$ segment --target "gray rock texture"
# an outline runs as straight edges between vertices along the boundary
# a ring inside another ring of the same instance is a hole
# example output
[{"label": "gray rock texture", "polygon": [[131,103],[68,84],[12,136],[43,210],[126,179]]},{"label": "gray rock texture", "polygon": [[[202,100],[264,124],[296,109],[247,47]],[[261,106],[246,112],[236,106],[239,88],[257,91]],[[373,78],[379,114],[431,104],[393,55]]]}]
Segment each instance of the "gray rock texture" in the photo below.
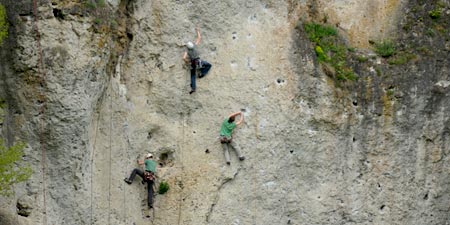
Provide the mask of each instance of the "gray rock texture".
[{"label": "gray rock texture", "polygon": [[[30,180],[15,187],[15,196],[0,198],[0,205],[21,224],[181,224],[188,225],[211,224],[320,224],[435,225],[450,224],[450,113],[448,12],[449,1],[429,4],[413,0],[330,1],[322,0],[277,1],[273,0],[198,1],[178,0],[120,0],[92,1],[38,0],[34,9],[33,2],[0,0],[6,6],[11,27],[9,36],[0,50],[1,96],[6,102],[1,134],[9,145],[20,139],[26,142],[24,161],[33,167],[34,172]],[[325,73],[302,26],[305,21],[327,22],[334,25],[349,48],[355,48],[355,56],[365,57],[368,61],[348,60],[360,78],[356,81],[339,81]],[[162,181],[168,182],[170,189],[165,195],[155,195],[154,210],[149,212],[146,205],[146,190],[138,177],[131,186],[122,181],[148,152],[154,153],[159,163],[157,185]],[[184,43],[195,40],[195,26],[200,28],[202,39],[199,47],[202,58],[214,65],[207,76],[197,80],[197,91],[189,96],[190,75],[183,63]],[[246,159],[240,162],[232,152],[230,165],[226,165],[218,137],[219,126],[225,117],[234,111],[242,111],[246,121],[235,130],[234,139],[241,147]],[[401,50],[416,56],[405,64],[393,64],[373,53],[369,40],[380,41],[392,37]],[[433,21],[427,13],[436,9],[442,10],[441,18]]]},{"label": "gray rock texture", "polygon": [[14,216],[14,213],[12,213],[6,210],[2,209],[0,211],[0,220],[1,224],[6,225],[18,225],[18,222],[15,214]]}]

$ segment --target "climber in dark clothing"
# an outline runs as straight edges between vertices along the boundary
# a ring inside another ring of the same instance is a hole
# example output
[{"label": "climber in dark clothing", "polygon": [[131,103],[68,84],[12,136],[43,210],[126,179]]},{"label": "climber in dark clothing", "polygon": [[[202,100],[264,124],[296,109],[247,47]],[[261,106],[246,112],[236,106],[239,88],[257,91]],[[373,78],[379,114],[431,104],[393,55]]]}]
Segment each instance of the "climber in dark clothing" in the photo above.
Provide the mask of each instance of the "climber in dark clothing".
[{"label": "climber in dark clothing", "polygon": [[153,155],[150,153],[148,153],[145,158],[144,160],[138,160],[138,164],[141,165],[145,165],[145,171],[135,168],[131,173],[129,178],[125,178],[124,181],[129,184],[132,184],[133,181],[137,173],[143,180],[143,184],[145,182],[147,183],[148,199],[148,204],[149,208],[153,208],[153,191],[154,193],[153,187],[156,171],[156,163],[153,159]]},{"label": "climber in dark clothing", "polygon": [[187,42],[186,46],[187,48],[183,56],[183,60],[190,66],[191,80],[191,91],[188,93],[192,94],[196,89],[196,72],[198,66],[200,70],[200,72],[199,79],[205,76],[209,71],[212,65],[206,61],[200,59],[199,53],[198,52],[197,47],[201,40],[201,36],[199,28],[197,26],[196,30],[197,34],[197,38],[195,44],[191,42]]}]

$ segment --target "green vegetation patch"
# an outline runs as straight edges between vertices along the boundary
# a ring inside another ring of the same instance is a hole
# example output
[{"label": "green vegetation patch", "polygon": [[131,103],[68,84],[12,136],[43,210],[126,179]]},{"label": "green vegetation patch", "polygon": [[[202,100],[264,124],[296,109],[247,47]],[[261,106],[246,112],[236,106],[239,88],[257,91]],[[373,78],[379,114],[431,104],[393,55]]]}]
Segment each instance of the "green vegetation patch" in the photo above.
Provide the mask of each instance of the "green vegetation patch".
[{"label": "green vegetation patch", "polygon": [[361,56],[357,56],[357,58],[358,62],[363,63],[368,61],[370,59],[367,57],[363,56],[359,55]]},{"label": "green vegetation patch", "polygon": [[344,44],[340,44],[337,30],[331,26],[314,23],[305,23],[304,28],[307,34],[310,41],[316,44],[315,51],[319,62],[326,64],[331,65],[335,74],[336,79],[340,81],[348,80],[353,81],[357,79],[357,75],[354,73],[352,68],[347,64],[347,60],[349,53],[355,50],[351,48],[347,48]]},{"label": "green vegetation patch", "polygon": [[168,183],[163,181],[162,181],[159,186],[158,193],[161,194],[165,194],[170,188]]},{"label": "green vegetation patch", "polygon": [[86,9],[91,10],[95,10],[105,8],[107,5],[105,1],[106,0],[84,0],[82,3]]},{"label": "green vegetation patch", "polygon": [[437,20],[437,19],[441,18],[442,9],[439,7],[436,8],[428,12],[428,14],[433,20]]},{"label": "green vegetation patch", "polygon": [[110,12],[112,11],[111,10],[108,6],[106,0],[83,0],[82,3],[88,14],[92,16],[93,20],[92,21],[94,26],[94,31],[98,33],[108,33],[111,29],[112,26],[111,21],[115,21],[115,14]]},{"label": "green vegetation patch", "polygon": [[0,45],[3,43],[3,39],[7,37],[8,35],[8,28],[9,26],[7,20],[7,16],[5,7],[1,4],[0,5]]},{"label": "green vegetation patch", "polygon": [[385,58],[392,56],[395,52],[395,46],[393,42],[388,40],[384,40],[386,41],[378,42],[374,43],[375,52],[379,55]]},{"label": "green vegetation patch", "polygon": [[105,0],[85,0],[84,2],[84,6],[89,9],[90,9],[94,10],[92,9],[102,8],[106,6],[106,4]]},{"label": "green vegetation patch", "polygon": [[11,188],[14,184],[25,181],[31,176],[32,172],[31,168],[29,166],[25,167],[17,167],[16,164],[22,160],[23,152],[25,145],[21,143],[16,144],[10,147],[5,147],[2,139],[0,139],[0,195],[7,196],[13,193],[12,192]]},{"label": "green vegetation patch", "polygon": [[388,64],[393,65],[402,65],[408,63],[408,62],[417,58],[418,57],[414,54],[406,52],[400,52],[388,60]]},{"label": "green vegetation patch", "polygon": [[304,26],[306,32],[307,32],[309,40],[316,43],[321,42],[322,39],[325,38],[332,36],[337,36],[337,32],[335,28],[331,26],[327,26],[314,23],[306,23]]},{"label": "green vegetation patch", "polygon": [[96,23],[97,25],[102,23],[102,19],[98,18],[95,18],[94,21],[95,25]]}]

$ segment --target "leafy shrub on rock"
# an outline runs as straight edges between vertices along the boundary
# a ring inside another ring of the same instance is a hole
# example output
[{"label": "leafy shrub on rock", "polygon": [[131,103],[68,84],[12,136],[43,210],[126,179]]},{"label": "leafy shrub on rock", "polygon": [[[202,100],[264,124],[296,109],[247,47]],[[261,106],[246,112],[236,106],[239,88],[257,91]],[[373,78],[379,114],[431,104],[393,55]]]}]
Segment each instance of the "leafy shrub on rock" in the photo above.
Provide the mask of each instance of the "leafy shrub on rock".
[{"label": "leafy shrub on rock", "polygon": [[8,25],[6,13],[5,7],[1,4],[0,5],[0,45],[2,44],[4,37],[5,39],[8,35]]},{"label": "leafy shrub on rock", "polygon": [[17,167],[16,163],[20,161],[23,154],[23,150],[25,146],[22,142],[14,145],[10,147],[5,147],[2,139],[0,139],[0,195],[6,196],[11,194],[11,188],[14,184],[22,182],[26,180],[30,177],[32,172],[31,168],[27,167]]},{"label": "leafy shrub on rock", "polygon": [[161,194],[165,194],[170,188],[168,183],[163,181],[162,181],[159,186],[158,193]]}]

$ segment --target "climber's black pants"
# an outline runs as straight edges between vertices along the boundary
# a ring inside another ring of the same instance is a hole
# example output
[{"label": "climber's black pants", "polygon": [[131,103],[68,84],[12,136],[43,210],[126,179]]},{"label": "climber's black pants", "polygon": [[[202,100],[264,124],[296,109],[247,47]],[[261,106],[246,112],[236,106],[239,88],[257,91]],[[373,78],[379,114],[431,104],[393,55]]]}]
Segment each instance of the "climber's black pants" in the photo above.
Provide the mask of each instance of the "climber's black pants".
[{"label": "climber's black pants", "polygon": [[[191,77],[191,88],[194,92],[196,89],[196,74],[197,60],[201,60],[200,59],[196,59],[191,61],[191,71],[190,69]],[[201,66],[200,71],[199,78],[200,78],[204,77],[209,71],[211,69],[212,65],[206,61],[202,61],[202,68]]]},{"label": "climber's black pants", "polygon": [[153,185],[154,181],[150,180],[151,181],[147,181],[147,185],[148,197],[148,205],[149,207],[153,207]]},{"label": "climber's black pants", "polygon": [[[147,183],[148,201],[148,206],[151,207],[153,206],[153,183],[155,183],[151,180],[149,181],[144,181]],[[134,179],[136,175],[136,174],[140,176],[143,180],[144,178],[144,173],[142,170],[135,168],[132,172],[129,178],[129,179],[132,183]]]}]

